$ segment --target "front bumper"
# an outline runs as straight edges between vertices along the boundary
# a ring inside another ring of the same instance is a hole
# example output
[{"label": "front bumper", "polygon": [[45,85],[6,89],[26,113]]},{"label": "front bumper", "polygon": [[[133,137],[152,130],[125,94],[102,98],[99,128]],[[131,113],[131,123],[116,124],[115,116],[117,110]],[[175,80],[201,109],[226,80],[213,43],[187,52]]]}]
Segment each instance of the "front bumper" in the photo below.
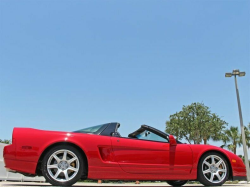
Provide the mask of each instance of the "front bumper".
[{"label": "front bumper", "polygon": [[238,181],[243,180],[247,180],[246,172],[246,168],[244,167],[233,167],[233,175],[232,180],[240,180]]},{"label": "front bumper", "polygon": [[247,181],[247,177],[245,176],[233,176],[233,180],[243,181]]}]

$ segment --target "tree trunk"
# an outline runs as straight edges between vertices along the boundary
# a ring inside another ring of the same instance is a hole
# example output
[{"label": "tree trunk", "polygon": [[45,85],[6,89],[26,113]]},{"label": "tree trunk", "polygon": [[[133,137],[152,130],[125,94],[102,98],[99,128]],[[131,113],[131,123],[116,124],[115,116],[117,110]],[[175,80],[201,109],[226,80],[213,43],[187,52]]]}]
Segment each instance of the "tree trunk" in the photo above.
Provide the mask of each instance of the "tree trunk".
[{"label": "tree trunk", "polygon": [[203,139],[205,146],[207,143],[207,139]]},{"label": "tree trunk", "polygon": [[236,145],[234,145],[233,150],[234,150],[234,154],[236,154]]}]

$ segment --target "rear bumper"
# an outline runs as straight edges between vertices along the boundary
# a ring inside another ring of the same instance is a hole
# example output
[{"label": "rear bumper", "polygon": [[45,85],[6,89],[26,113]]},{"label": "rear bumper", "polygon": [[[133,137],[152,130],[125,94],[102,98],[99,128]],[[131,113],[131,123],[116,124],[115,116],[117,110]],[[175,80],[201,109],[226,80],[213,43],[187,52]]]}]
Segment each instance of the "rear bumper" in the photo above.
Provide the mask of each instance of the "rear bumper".
[{"label": "rear bumper", "polygon": [[37,163],[35,162],[22,161],[20,160],[10,159],[4,158],[5,166],[5,168],[9,171],[21,173],[34,174],[36,173],[36,169]]},{"label": "rear bumper", "polygon": [[14,138],[12,144],[4,146],[3,153],[3,158],[14,159],[15,159],[16,155],[15,146],[15,141]]},{"label": "rear bumper", "polygon": [[5,146],[3,152],[4,164],[5,162],[5,167],[7,170],[7,171],[20,173],[35,174],[36,172],[37,162],[28,161],[18,160],[16,158],[16,142],[14,138],[12,144]]}]

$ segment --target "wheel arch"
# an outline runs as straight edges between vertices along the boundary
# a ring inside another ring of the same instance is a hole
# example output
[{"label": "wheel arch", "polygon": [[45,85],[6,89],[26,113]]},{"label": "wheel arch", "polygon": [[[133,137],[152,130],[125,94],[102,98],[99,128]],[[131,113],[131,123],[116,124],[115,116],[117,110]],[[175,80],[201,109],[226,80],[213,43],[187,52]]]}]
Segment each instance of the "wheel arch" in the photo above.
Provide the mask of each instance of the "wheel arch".
[{"label": "wheel arch", "polygon": [[[199,160],[197,167],[200,165],[201,160],[202,156],[206,154],[211,152],[215,152],[220,154],[225,158],[228,163],[229,167],[229,178],[227,179],[232,179],[233,177],[233,173],[232,166],[231,166],[229,157],[224,153],[222,151],[216,150],[208,150],[204,152],[200,155]],[[197,170],[197,177],[198,175],[198,168]]]},{"label": "wheel arch", "polygon": [[44,157],[49,150],[56,146],[61,145],[68,145],[73,147],[77,149],[83,157],[84,162],[86,166],[84,169],[84,174],[83,172],[82,179],[83,179],[87,178],[88,174],[88,161],[86,153],[77,145],[73,143],[69,142],[57,142],[55,143],[54,143],[45,148],[41,155],[40,155],[37,165],[36,170],[36,174],[40,176],[42,176],[41,168],[41,164],[43,160]]}]

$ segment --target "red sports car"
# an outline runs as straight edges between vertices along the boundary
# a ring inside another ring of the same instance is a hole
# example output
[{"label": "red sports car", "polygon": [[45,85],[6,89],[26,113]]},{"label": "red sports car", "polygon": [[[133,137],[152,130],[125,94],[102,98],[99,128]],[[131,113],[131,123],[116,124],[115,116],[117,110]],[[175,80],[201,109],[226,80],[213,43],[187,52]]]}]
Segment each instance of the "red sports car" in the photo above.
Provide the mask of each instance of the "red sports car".
[{"label": "red sports car", "polygon": [[142,125],[139,129],[133,132],[126,137],[121,137],[118,131],[120,123],[109,123],[91,127],[72,132],[68,132],[46,131],[28,128],[14,128],[13,132],[11,145],[5,146],[3,156],[4,156],[5,166],[9,171],[16,172],[31,176],[34,175],[44,176],[48,182],[54,185],[65,186],[69,186],[74,184],[80,179],[97,179],[120,180],[165,180],[171,185],[183,185],[189,180],[198,180],[203,184],[208,186],[221,185],[228,179],[235,180],[246,180],[246,169],[242,159],[230,152],[218,147],[207,145],[196,145],[184,144],[178,141],[172,136],[146,125]]}]

